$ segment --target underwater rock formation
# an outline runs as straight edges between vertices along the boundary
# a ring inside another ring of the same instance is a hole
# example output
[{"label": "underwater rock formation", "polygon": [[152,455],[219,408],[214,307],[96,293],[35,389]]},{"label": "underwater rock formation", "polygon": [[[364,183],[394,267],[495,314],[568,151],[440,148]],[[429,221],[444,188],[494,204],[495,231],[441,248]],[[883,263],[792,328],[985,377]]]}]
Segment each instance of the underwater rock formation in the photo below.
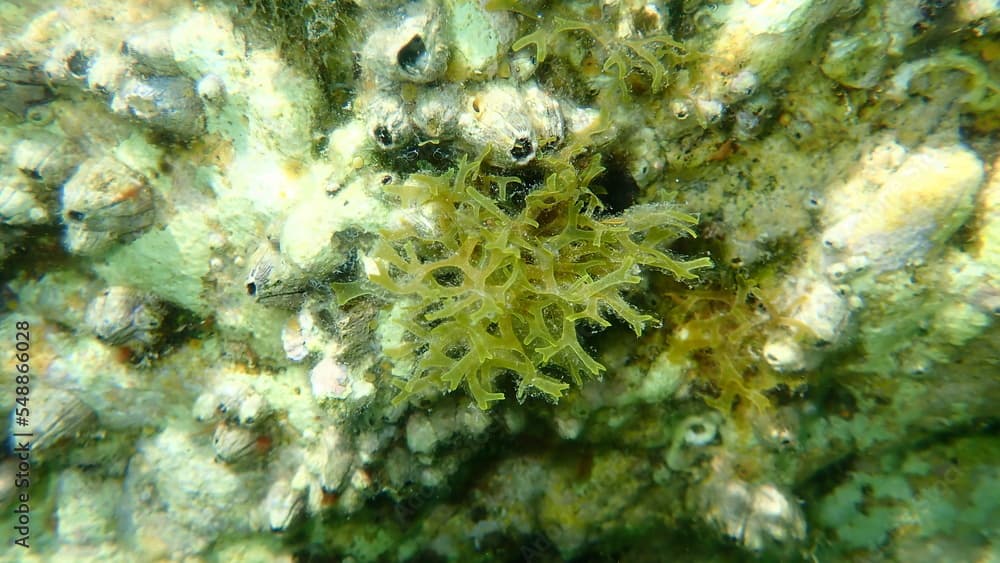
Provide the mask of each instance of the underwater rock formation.
[{"label": "underwater rock formation", "polygon": [[[994,2],[735,0],[729,2],[472,0],[268,0],[124,2],[34,0],[0,8],[0,328],[2,364],[15,371],[0,392],[0,494],[5,530],[16,529],[20,504],[30,505],[30,549],[5,543],[1,557],[14,560],[476,561],[657,560],[676,552],[691,560],[976,560],[996,551],[997,514],[1000,270],[1000,10]],[[31,430],[30,482],[16,479],[23,430]]]}]

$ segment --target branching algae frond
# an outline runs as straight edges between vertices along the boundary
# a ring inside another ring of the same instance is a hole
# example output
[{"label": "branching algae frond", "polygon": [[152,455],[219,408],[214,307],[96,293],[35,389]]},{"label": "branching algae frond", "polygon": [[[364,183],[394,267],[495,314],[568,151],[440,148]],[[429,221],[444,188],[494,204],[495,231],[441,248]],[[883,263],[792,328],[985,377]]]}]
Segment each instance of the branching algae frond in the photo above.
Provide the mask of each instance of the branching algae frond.
[{"label": "branching algae frond", "polygon": [[622,38],[615,35],[614,29],[601,22],[582,21],[578,19],[555,16],[552,20],[540,21],[533,31],[521,37],[513,43],[512,50],[518,51],[531,45],[535,46],[535,59],[539,64],[545,61],[562,34],[583,34],[593,40],[591,48],[602,62],[601,72],[615,76],[622,94],[628,96],[631,90],[629,76],[636,72],[648,76],[648,84],[644,88],[653,93],[659,92],[666,86],[667,67],[665,61],[686,59],[691,56],[686,47],[665,33],[656,33],[643,37]]},{"label": "branching algae frond", "polygon": [[625,301],[622,290],[639,284],[643,267],[666,271],[683,280],[696,279],[695,271],[712,265],[708,258],[685,260],[673,257],[664,247],[681,236],[693,236],[694,217],[662,204],[636,206],[617,216],[602,216],[600,201],[587,186],[603,170],[595,159],[582,173],[569,165],[549,174],[543,183],[525,196],[522,207],[509,198],[508,187],[521,182],[516,178],[491,176],[480,171],[481,158],[477,161],[462,160],[457,170],[444,177],[413,174],[405,184],[390,189],[412,219],[384,234],[370,255],[368,276],[402,304],[408,338],[406,345],[385,352],[393,360],[414,365],[413,371],[396,383],[402,388],[397,403],[427,391],[452,391],[464,385],[482,410],[505,396],[493,387],[497,377],[514,374],[519,401],[534,389],[556,400],[569,386],[565,377],[580,385],[584,376],[598,376],[605,368],[582,347],[576,331],[579,324],[608,327],[612,315],[626,321],[638,336],[652,318]]}]

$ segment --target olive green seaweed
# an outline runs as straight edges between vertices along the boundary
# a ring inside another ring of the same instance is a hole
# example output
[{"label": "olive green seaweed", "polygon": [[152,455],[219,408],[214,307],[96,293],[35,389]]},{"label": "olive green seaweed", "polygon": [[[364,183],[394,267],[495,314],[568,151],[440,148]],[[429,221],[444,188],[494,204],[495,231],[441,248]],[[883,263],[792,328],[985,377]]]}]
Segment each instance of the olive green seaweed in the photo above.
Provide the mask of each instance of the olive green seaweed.
[{"label": "olive green seaweed", "polygon": [[433,210],[435,226],[431,229],[419,220],[399,222],[404,225],[385,232],[371,254],[375,267],[368,271],[369,278],[403,303],[405,328],[409,337],[405,344],[385,353],[400,365],[415,358],[413,371],[396,382],[401,388],[397,403],[430,391],[453,391],[464,384],[482,410],[505,396],[494,389],[494,380],[504,374],[515,374],[519,401],[534,389],[555,400],[569,387],[564,376],[581,385],[584,376],[598,376],[606,369],[581,346],[576,329],[582,323],[604,329],[613,315],[625,321],[637,335],[654,319],[633,307],[623,296],[623,290],[639,285],[642,268],[659,269],[684,280],[696,279],[696,270],[712,266],[707,257],[690,260],[676,259],[664,247],[681,236],[692,236],[696,218],[664,204],[634,206],[618,216],[603,214],[601,204],[588,185],[603,169],[595,157],[582,172],[569,165],[549,174],[543,183],[525,196],[522,207],[508,199],[508,188],[519,180],[481,173],[482,156],[474,162],[464,158],[456,170],[445,176],[414,174],[404,184],[389,188],[405,209],[417,214]]},{"label": "olive green seaweed", "polygon": [[551,22],[540,23],[535,30],[513,42],[512,48],[515,52],[534,44],[536,51],[535,60],[540,64],[549,56],[549,47],[560,34],[576,32],[590,36],[601,53],[604,61],[602,72],[607,73],[616,68],[615,76],[623,94],[628,95],[630,89],[626,78],[635,70],[647,74],[650,78],[649,89],[654,93],[661,91],[666,85],[667,68],[664,61],[670,59],[684,59],[690,56],[683,44],[672,39],[668,34],[660,33],[636,39],[623,40],[609,33],[607,26],[601,24],[555,16]]}]

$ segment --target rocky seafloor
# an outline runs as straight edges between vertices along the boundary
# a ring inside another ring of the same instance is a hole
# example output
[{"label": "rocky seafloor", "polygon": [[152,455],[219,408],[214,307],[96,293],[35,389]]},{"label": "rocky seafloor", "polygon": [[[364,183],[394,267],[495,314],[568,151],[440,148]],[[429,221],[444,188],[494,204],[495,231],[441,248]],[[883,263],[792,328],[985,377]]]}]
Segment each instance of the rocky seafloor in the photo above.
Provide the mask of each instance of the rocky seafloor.
[{"label": "rocky seafloor", "polygon": [[3,561],[1000,561],[1000,113],[1000,4],[986,0],[734,0],[728,1],[358,0],[126,1],[0,1],[0,427],[7,439],[0,455]]}]

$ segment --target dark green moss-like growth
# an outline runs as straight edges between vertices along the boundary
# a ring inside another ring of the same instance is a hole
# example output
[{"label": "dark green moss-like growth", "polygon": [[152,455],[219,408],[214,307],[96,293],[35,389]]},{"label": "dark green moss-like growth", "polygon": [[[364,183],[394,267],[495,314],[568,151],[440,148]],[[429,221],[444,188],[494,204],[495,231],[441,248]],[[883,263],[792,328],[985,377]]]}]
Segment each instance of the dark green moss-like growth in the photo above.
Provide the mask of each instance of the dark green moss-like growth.
[{"label": "dark green moss-like growth", "polygon": [[416,219],[386,233],[373,250],[369,278],[403,302],[409,340],[405,346],[385,352],[394,360],[415,360],[414,372],[400,382],[399,402],[428,390],[453,391],[464,384],[481,409],[505,397],[494,389],[494,379],[507,373],[516,375],[518,399],[535,389],[556,400],[568,387],[564,375],[579,385],[585,376],[596,376],[605,369],[580,344],[576,327],[582,323],[606,328],[612,315],[625,320],[638,335],[653,318],[638,311],[622,297],[623,289],[639,284],[642,267],[667,271],[680,279],[695,279],[695,270],[711,266],[710,259],[680,260],[663,248],[680,236],[693,236],[695,218],[665,205],[635,206],[620,215],[603,217],[599,201],[587,185],[602,170],[596,159],[582,173],[569,165],[549,174],[542,185],[526,195],[523,207],[510,204],[506,189],[518,179],[481,174],[480,161],[462,161],[457,171],[446,177],[412,175],[406,183],[392,189],[405,210],[413,210],[414,217],[431,215],[432,222]]}]

